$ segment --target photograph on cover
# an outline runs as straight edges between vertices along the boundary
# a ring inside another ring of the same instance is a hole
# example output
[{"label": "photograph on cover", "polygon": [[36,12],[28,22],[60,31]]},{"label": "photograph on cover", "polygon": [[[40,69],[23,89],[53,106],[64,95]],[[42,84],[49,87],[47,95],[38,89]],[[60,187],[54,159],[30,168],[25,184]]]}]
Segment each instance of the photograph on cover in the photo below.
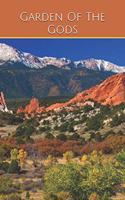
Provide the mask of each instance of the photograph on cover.
[{"label": "photograph on cover", "polygon": [[125,39],[87,39],[83,38],[79,39],[39,39],[18,39],[0,39],[0,199],[3,200],[105,200],[125,200],[125,92]]}]

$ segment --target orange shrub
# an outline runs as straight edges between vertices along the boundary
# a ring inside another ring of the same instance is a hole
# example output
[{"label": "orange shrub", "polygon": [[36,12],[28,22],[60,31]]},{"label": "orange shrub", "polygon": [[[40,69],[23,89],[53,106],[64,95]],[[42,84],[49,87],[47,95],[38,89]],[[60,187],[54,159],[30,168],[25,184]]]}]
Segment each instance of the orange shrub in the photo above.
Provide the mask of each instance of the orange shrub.
[{"label": "orange shrub", "polygon": [[125,136],[115,135],[114,136],[110,136],[106,138],[106,139],[101,142],[90,142],[83,147],[82,149],[82,153],[86,153],[87,154],[93,151],[93,150],[100,151],[101,151],[106,154],[114,152],[119,152],[121,149],[125,148]]}]

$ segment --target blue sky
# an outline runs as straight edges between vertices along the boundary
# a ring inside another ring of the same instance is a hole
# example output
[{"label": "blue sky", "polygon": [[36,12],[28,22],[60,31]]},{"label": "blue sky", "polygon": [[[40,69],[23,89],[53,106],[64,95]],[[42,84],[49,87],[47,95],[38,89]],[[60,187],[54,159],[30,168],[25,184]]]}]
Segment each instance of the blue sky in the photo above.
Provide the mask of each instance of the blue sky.
[{"label": "blue sky", "polygon": [[119,65],[124,65],[125,67],[125,39],[0,39],[0,43],[5,43],[25,52],[29,52],[35,55],[40,56],[46,56],[65,57],[73,60],[77,60],[89,58],[93,58],[104,59],[112,62]]}]

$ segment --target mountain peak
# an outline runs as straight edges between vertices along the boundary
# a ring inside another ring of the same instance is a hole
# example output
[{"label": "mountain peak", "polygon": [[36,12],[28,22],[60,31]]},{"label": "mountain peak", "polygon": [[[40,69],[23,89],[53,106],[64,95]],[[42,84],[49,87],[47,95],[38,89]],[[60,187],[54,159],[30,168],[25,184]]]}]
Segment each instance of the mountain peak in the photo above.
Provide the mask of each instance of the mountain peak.
[{"label": "mountain peak", "polygon": [[108,71],[116,73],[120,73],[125,72],[125,67],[120,67],[117,65],[107,61],[99,59],[95,59],[93,58],[77,61],[72,61],[66,58],[47,57],[40,57],[32,55],[33,54],[23,52],[16,49],[6,44],[2,43],[0,43],[0,65],[2,65],[10,63],[21,63],[27,67],[36,69],[40,69],[49,66],[47,65],[52,65],[58,68],[67,69],[69,70],[81,68],[86,68],[90,70],[99,71]]},{"label": "mountain peak", "polygon": [[14,48],[4,43],[0,43],[0,48]]},{"label": "mountain peak", "polygon": [[0,65],[1,65],[7,62],[21,62],[21,52],[14,48],[10,46],[3,43],[0,43]]}]

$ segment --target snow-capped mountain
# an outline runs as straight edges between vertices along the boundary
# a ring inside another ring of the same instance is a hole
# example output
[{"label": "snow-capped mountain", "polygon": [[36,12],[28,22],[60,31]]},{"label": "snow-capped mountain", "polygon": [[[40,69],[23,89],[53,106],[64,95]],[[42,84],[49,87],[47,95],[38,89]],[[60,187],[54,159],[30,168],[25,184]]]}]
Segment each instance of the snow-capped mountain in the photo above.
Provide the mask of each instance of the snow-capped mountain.
[{"label": "snow-capped mountain", "polygon": [[78,67],[83,67],[93,70],[98,71],[96,70],[101,71],[110,71],[116,73],[121,73],[125,72],[125,67],[123,66],[119,66],[110,62],[104,60],[96,59],[90,58],[92,59],[83,60],[74,62],[76,63],[74,64]]},{"label": "snow-capped mountain", "polygon": [[72,61],[65,58],[46,57],[38,57],[33,55],[29,53],[22,52],[12,47],[2,43],[0,45],[0,64],[1,66],[5,64],[21,63],[25,65],[26,67],[38,69],[43,68],[49,65],[52,65],[59,68],[69,69],[69,70],[74,68],[75,69],[81,68],[85,68],[97,71],[108,71],[116,73],[120,73],[125,72],[125,68],[104,60],[92,59],[94,58],[84,60],[76,61]]},{"label": "snow-capped mountain", "polygon": [[71,63],[71,61],[64,58],[60,58],[60,59],[53,57],[45,57],[41,58],[33,55],[29,53],[22,52],[12,47],[2,43],[0,45],[0,65],[6,64],[8,63],[12,64],[13,63],[21,63],[25,65],[27,67],[34,68],[38,69],[46,67],[48,65],[53,65],[57,67],[62,67]]},{"label": "snow-capped mountain", "polygon": [[3,64],[8,62],[12,63],[17,62],[23,62],[25,60],[24,55],[24,54],[19,51],[16,49],[15,49],[12,47],[2,43],[0,45],[0,65],[4,65]]}]

